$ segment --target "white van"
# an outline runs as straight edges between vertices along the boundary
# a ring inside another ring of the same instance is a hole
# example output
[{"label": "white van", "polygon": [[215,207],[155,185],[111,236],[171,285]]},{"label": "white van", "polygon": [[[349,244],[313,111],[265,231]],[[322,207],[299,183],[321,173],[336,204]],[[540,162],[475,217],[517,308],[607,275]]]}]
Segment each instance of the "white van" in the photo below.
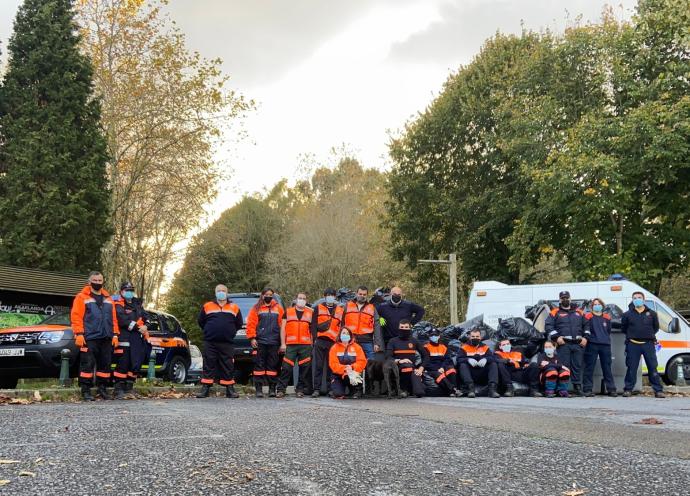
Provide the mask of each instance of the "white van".
[{"label": "white van", "polygon": [[[649,291],[628,280],[616,280],[612,281],[524,285],[508,285],[494,281],[482,281],[474,283],[469,298],[466,317],[468,319],[483,314],[485,323],[494,328],[498,327],[498,319],[513,317],[524,317],[525,310],[543,299],[557,305],[559,291],[569,290],[572,301],[590,300],[598,296],[607,304],[614,304],[627,312],[634,291],[641,291],[646,296],[646,305],[658,313],[660,328],[657,338],[659,342],[657,349],[658,363],[658,372],[668,384],[673,384],[677,376],[677,359],[682,356],[686,381],[690,376],[690,324],[682,317]],[[642,359],[642,370],[645,374],[647,370]]]}]

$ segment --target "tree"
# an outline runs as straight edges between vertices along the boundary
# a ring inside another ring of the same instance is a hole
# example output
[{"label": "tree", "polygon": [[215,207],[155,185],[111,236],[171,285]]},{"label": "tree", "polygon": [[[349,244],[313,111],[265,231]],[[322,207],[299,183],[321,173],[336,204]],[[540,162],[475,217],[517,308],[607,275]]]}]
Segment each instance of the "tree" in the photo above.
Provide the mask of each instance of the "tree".
[{"label": "tree", "polygon": [[103,99],[103,122],[113,160],[108,170],[112,193],[114,235],[103,255],[106,276],[115,280],[131,279],[149,301],[156,302],[166,265],[174,259],[176,245],[186,239],[204,215],[204,207],[215,197],[218,180],[224,176],[224,169],[214,161],[213,154],[224,138],[231,135],[231,126],[252,104],[228,88],[228,77],[221,73],[219,59],[207,60],[186,48],[184,36],[161,11],[162,2],[146,2],[138,0],[79,0],[79,18],[83,35],[82,50],[94,61],[96,90]]},{"label": "tree", "polygon": [[92,69],[88,59],[80,53],[78,47],[80,40],[73,17],[72,2],[68,0],[25,0],[16,17],[13,34],[8,45],[9,57],[8,67],[0,92],[0,159],[4,172],[0,177],[0,262],[15,265],[71,272],[81,272],[100,267],[101,250],[111,234],[109,213],[110,197],[106,174],[107,148],[100,127],[100,104],[93,94]]}]

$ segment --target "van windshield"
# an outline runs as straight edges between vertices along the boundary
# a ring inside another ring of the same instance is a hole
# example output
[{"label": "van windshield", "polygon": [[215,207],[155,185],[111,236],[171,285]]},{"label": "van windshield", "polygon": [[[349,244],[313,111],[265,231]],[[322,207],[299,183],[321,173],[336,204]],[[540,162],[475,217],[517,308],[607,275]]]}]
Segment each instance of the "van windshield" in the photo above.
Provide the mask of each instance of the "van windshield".
[{"label": "van windshield", "polygon": [[656,312],[658,316],[660,330],[669,333],[669,330],[671,322],[674,317],[681,319],[687,323],[683,317],[678,314],[674,312],[670,311],[663,306],[657,302],[650,300],[646,300],[645,304]]}]

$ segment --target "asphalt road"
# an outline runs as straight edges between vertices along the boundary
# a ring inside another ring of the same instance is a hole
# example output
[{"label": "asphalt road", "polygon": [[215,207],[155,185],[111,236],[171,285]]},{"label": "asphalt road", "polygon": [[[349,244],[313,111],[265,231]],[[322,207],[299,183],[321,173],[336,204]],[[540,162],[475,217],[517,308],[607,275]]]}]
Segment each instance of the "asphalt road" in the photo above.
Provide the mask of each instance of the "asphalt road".
[{"label": "asphalt road", "polygon": [[[690,493],[690,398],[655,399],[642,397],[629,399],[452,399],[366,400],[294,399],[191,399],[0,406],[0,459],[20,462],[0,465],[1,494],[23,495],[52,494],[90,495],[99,494],[291,494],[410,495],[497,494],[526,495],[686,495]],[[664,423],[656,425],[634,424],[651,416]]]}]

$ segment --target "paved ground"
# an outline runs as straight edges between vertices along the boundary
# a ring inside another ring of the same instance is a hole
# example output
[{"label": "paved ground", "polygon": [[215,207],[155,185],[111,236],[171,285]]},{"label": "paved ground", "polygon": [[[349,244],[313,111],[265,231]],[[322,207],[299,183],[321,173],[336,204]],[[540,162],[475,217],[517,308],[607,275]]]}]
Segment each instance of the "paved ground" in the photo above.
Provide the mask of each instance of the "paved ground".
[{"label": "paved ground", "polygon": [[[1,494],[23,495],[50,494],[253,494],[450,495],[454,494],[569,495],[687,495],[690,491],[690,398],[658,400],[643,397],[628,399],[451,399],[335,401],[331,400],[180,399],[78,404],[42,404],[0,407],[0,459],[19,460],[17,464],[0,464],[0,480],[11,481],[0,487]],[[652,426],[633,423],[651,416],[664,423]]]}]

